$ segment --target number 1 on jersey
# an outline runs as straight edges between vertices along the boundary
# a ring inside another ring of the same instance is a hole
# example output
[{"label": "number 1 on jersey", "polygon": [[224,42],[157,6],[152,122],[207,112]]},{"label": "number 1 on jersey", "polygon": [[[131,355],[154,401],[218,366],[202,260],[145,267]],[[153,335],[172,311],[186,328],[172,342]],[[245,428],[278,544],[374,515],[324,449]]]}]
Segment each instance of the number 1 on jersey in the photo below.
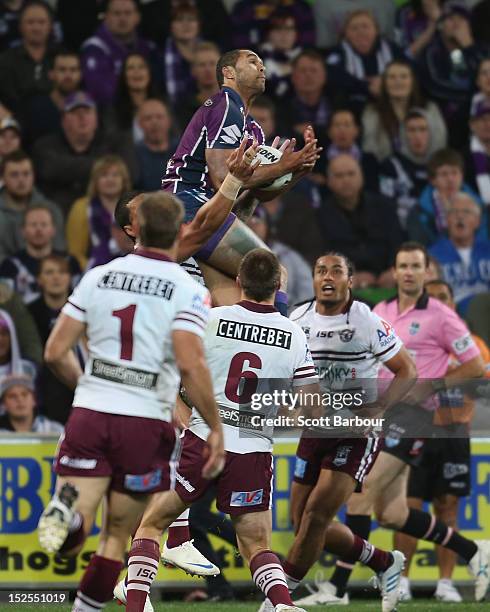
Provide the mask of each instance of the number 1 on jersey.
[{"label": "number 1 on jersey", "polygon": [[125,360],[132,360],[133,350],[133,325],[136,309],[136,305],[133,304],[119,310],[114,310],[111,314],[115,317],[120,319],[120,336],[121,344],[120,359]]}]

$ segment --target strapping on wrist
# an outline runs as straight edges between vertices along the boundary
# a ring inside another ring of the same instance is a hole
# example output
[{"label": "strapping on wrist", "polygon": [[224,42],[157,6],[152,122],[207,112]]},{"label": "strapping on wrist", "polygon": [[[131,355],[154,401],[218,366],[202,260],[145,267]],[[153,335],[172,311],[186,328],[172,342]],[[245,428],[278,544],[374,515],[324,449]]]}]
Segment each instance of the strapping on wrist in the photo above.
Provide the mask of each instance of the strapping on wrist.
[{"label": "strapping on wrist", "polygon": [[240,190],[243,185],[243,181],[235,177],[230,173],[228,173],[220,186],[219,191],[225,198],[232,200],[232,201],[236,199]]}]

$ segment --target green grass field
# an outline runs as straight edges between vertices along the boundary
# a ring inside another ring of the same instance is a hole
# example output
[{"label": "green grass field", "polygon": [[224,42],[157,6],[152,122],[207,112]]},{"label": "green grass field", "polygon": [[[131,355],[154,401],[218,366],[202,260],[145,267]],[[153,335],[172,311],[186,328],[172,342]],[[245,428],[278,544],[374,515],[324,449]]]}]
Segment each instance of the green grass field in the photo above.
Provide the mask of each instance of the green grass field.
[{"label": "green grass field", "polygon": [[[244,603],[240,602],[220,603],[196,603],[164,602],[153,605],[156,612],[257,612],[260,603]],[[399,612],[466,612],[470,610],[486,612],[490,609],[490,601],[478,604],[472,602],[465,602],[461,604],[449,604],[439,603],[432,600],[421,600],[415,602],[400,604],[398,608]],[[353,600],[349,606],[320,606],[310,607],[310,611],[321,612],[342,612],[347,610],[363,612],[379,612],[381,608],[379,601],[373,600],[366,601],[358,600]],[[0,611],[39,612],[69,612],[71,607],[62,605],[48,606],[36,605],[14,606],[0,605]],[[109,604],[104,610],[112,612],[122,612],[123,608],[115,604]]]}]

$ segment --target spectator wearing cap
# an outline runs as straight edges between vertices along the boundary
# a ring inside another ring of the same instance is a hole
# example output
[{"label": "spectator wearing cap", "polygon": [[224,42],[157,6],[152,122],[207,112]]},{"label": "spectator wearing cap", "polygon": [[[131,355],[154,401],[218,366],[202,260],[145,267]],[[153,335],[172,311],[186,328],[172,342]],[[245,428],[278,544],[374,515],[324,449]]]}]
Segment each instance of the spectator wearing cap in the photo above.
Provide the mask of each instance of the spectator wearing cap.
[{"label": "spectator wearing cap", "polygon": [[8,283],[17,294],[22,297],[24,303],[28,303],[39,297],[40,291],[37,281],[41,261],[48,255],[55,255],[66,258],[76,285],[80,277],[81,271],[76,258],[72,257],[61,251],[54,249],[53,242],[56,232],[51,210],[44,205],[33,205],[24,212],[23,223],[21,231],[25,243],[25,247],[3,261],[0,265],[0,277],[3,281]]},{"label": "spectator wearing cap", "polygon": [[156,99],[147,99],[141,106],[138,112],[138,121],[143,133],[143,140],[134,147],[139,166],[139,174],[140,178],[137,187],[143,191],[155,191],[161,189],[161,180],[162,168],[166,167],[168,161],[174,152],[178,143],[176,139],[171,136],[172,119],[169,108],[163,101]]},{"label": "spectator wearing cap", "polygon": [[476,238],[481,216],[481,207],[468,194],[460,192],[453,199],[447,214],[448,236],[440,238],[430,250],[431,255],[436,259],[441,266],[444,278],[452,287],[456,304],[460,313],[464,315],[471,300],[476,294],[490,292],[490,241]]},{"label": "spectator wearing cap", "polygon": [[483,98],[477,104],[473,106],[469,123],[471,134],[469,144],[469,150],[466,156],[466,166],[467,178],[470,185],[476,189],[482,200],[487,206],[490,205],[490,102]]},{"label": "spectator wearing cap", "polygon": [[[20,376],[26,374],[34,378],[36,374],[36,367],[33,362],[23,358],[20,349],[15,325],[13,320],[5,310],[0,309],[0,378],[10,375]],[[36,332],[37,342],[40,342]]]},{"label": "spectator wearing cap", "polygon": [[[49,254],[39,262],[37,281],[41,293],[38,298],[28,305],[28,309],[34,319],[44,348],[50,333],[62,308],[67,301],[74,279],[70,271],[70,266],[66,257],[55,254]],[[65,424],[69,415],[73,400],[73,392],[58,379],[44,363],[40,369],[36,381],[36,385],[40,400],[41,412],[61,423]],[[75,352],[79,356],[78,347]]]},{"label": "spectator wearing cap", "polygon": [[239,0],[233,7],[230,15],[232,24],[233,46],[237,48],[246,48],[257,49],[260,43],[265,41],[270,18],[273,12],[279,8],[287,8],[294,17],[298,33],[297,44],[301,47],[311,47],[315,45],[315,23],[311,6],[304,0],[297,0],[293,3],[288,0]]},{"label": "spectator wearing cap", "polygon": [[25,131],[25,141],[30,146],[38,139],[47,134],[56,132],[61,129],[61,118],[66,97],[80,89],[81,77],[81,69],[79,56],[74,52],[63,50],[59,50],[54,57],[52,69],[48,73],[51,85],[51,92],[36,95],[27,104],[21,118]]},{"label": "spectator wearing cap", "polygon": [[65,430],[61,424],[36,413],[36,401],[34,391],[34,384],[32,378],[24,376],[9,376],[0,381],[0,400],[6,413],[0,416],[0,432],[25,433],[60,434]]},{"label": "spectator wearing cap", "polygon": [[423,190],[426,186],[428,179],[428,171],[427,166],[429,159],[438,146],[434,146],[433,124],[430,120],[425,109],[414,107],[408,113],[403,123],[400,150],[385,159],[379,168],[380,182],[379,186],[381,193],[396,200],[398,216],[402,228],[406,230],[408,214],[417,203]]},{"label": "spectator wearing cap", "polygon": [[48,208],[51,212],[56,230],[53,243],[55,248],[63,249],[65,244],[63,230],[64,226],[62,214],[58,206],[43,195],[35,185],[35,176],[33,164],[31,158],[20,150],[7,155],[2,162],[2,173],[3,187],[0,192],[0,263],[5,257],[13,255],[23,248],[25,244],[22,229],[25,212],[30,208],[40,204]]},{"label": "spectator wearing cap", "polygon": [[88,182],[92,165],[97,157],[109,151],[110,144],[98,131],[98,115],[95,102],[90,95],[82,91],[78,91],[66,97],[61,122],[62,132],[47,135],[37,141],[33,149],[33,156],[37,173],[41,187],[46,194],[59,204],[65,216],[76,199],[84,195]]},{"label": "spectator wearing cap", "polygon": [[[4,158],[5,156],[17,151],[21,148],[21,130],[19,122],[11,117],[6,117],[0,121],[0,163]],[[3,182],[0,186],[3,186]]]},{"label": "spectator wearing cap", "polygon": [[140,15],[137,3],[133,0],[108,0],[104,20],[93,36],[83,43],[81,50],[83,78],[87,90],[99,104],[110,104],[113,100],[115,94],[118,78],[125,58],[131,52],[139,52],[149,59],[152,53],[152,46],[150,42],[139,36],[137,29],[140,19]]},{"label": "spectator wearing cap", "polygon": [[442,8],[436,32],[419,57],[421,79],[430,98],[438,103],[446,119],[446,123],[452,126],[448,137],[452,146],[458,147],[464,144],[466,136],[466,120],[467,106],[470,100],[472,84],[475,78],[480,60],[487,54],[486,49],[474,41],[470,23],[470,13],[464,6],[452,3],[446,3]]},{"label": "spectator wearing cap", "polygon": [[21,35],[21,44],[4,52],[0,56],[0,99],[10,108],[18,111],[20,105],[25,104],[26,100],[39,93],[48,93],[50,86],[48,74],[51,67],[55,49],[50,42],[53,24],[51,11],[48,5],[39,0],[34,0],[24,5],[20,12],[19,23],[19,28]]}]

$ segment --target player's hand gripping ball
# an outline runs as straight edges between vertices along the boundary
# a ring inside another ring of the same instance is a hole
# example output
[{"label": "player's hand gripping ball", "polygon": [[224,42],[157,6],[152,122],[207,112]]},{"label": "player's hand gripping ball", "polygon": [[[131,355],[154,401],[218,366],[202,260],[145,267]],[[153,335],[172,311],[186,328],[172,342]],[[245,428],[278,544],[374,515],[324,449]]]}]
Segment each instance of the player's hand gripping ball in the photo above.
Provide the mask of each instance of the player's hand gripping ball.
[{"label": "player's hand gripping ball", "polygon": [[[265,165],[278,162],[284,153],[280,150],[271,146],[263,145],[259,145],[258,150],[256,155],[256,159],[260,159],[260,165]],[[280,189],[289,183],[292,178],[292,173],[288,173],[266,184],[260,185],[259,190],[272,191]]]}]

